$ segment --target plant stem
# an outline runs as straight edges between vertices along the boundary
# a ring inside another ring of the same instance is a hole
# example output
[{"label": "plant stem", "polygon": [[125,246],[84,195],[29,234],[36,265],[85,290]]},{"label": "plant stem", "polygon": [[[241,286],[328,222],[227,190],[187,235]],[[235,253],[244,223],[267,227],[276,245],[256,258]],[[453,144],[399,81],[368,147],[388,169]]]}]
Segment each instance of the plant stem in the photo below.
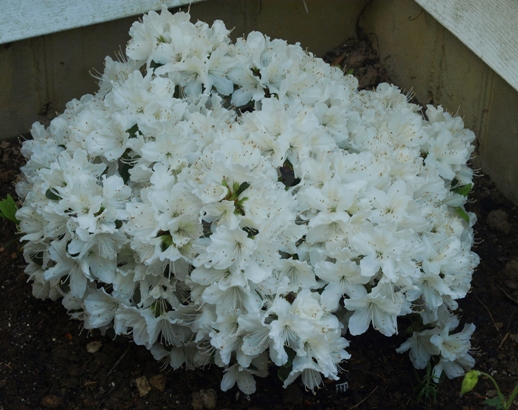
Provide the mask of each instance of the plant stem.
[{"label": "plant stem", "polygon": [[[480,374],[486,377],[491,380],[496,389],[498,397],[499,397],[500,401],[503,405],[504,410],[508,410],[509,409],[512,402],[510,399],[509,406],[505,399],[505,396],[502,394],[496,381],[492,376],[486,373],[481,371]],[[518,392],[518,386],[516,386],[511,397],[511,400]]]},{"label": "plant stem", "polygon": [[510,409],[514,400],[514,399],[518,393],[518,384],[514,389],[510,397],[509,398],[508,403],[507,403],[505,408],[508,409]]}]

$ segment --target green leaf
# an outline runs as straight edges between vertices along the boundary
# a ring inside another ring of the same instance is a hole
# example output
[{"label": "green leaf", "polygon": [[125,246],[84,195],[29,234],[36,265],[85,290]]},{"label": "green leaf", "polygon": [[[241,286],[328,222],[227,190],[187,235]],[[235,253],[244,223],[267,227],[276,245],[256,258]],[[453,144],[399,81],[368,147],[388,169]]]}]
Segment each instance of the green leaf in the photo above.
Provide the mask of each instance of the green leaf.
[{"label": "green leaf", "polygon": [[469,216],[465,210],[461,207],[456,207],[458,208],[454,208],[454,209],[458,216],[459,216],[463,219],[468,223],[469,223]]},{"label": "green leaf", "polygon": [[157,235],[157,237],[161,238],[161,252],[165,252],[170,246],[175,245],[171,235],[169,232],[164,231],[160,231]]},{"label": "green leaf", "polygon": [[58,200],[62,199],[56,192],[51,189],[49,189],[45,192],[45,196],[47,199],[54,200]]},{"label": "green leaf", "polygon": [[471,191],[473,183],[472,185],[471,183],[469,184],[454,188],[453,191],[454,192],[460,195],[467,197]]},{"label": "green leaf", "polygon": [[127,184],[130,178],[130,171],[131,167],[130,165],[126,163],[121,163],[119,160],[119,173],[125,184]]},{"label": "green leaf", "polygon": [[293,366],[293,361],[296,355],[296,352],[291,348],[287,346],[285,348],[288,356],[288,360],[287,361],[284,365],[280,367],[277,373],[279,379],[284,382],[289,376],[292,370]]},{"label": "green leaf", "polygon": [[288,378],[290,373],[291,373],[292,368],[291,364],[290,366],[283,365],[285,366],[280,367],[278,370],[277,374],[279,379],[283,382]]},{"label": "green leaf", "polygon": [[158,63],[154,61],[151,61],[150,66],[150,68],[155,69],[160,67],[164,65],[165,64]]},{"label": "green leaf", "polygon": [[487,404],[487,405],[495,407],[495,409],[503,409],[504,407],[501,401],[498,397],[493,397],[495,398],[487,399],[481,403],[483,404]]},{"label": "green leaf", "polygon": [[240,194],[246,190],[250,185],[248,182],[244,182],[242,183],[241,183],[235,192],[235,197],[238,198]]},{"label": "green leaf", "polygon": [[9,195],[7,195],[7,198],[1,201],[0,202],[0,216],[13,222],[19,225],[19,221],[16,219],[15,215],[18,208],[13,198]]},{"label": "green leaf", "polygon": [[29,256],[30,260],[39,266],[43,266],[43,256],[44,258],[43,252],[38,252],[33,254],[32,254]]},{"label": "green leaf", "polygon": [[125,132],[129,133],[129,138],[135,138],[137,135],[138,130],[139,132],[138,124],[135,124]]},{"label": "green leaf", "polygon": [[183,97],[183,88],[181,86],[177,85],[176,84],[175,89],[173,94],[173,98],[180,99]]},{"label": "green leaf", "polygon": [[[130,171],[133,167],[133,165],[131,165],[131,161],[132,157],[131,156],[132,152],[130,149],[126,149],[126,150],[121,157],[118,162],[119,174],[123,180],[124,184],[127,184],[130,179]],[[136,127],[136,125],[133,127],[126,131],[130,132],[130,136],[131,134],[131,130]]]},{"label": "green leaf", "polygon": [[260,232],[256,229],[251,227],[244,227],[243,230],[244,231],[247,233],[248,238],[252,238],[252,239]]}]

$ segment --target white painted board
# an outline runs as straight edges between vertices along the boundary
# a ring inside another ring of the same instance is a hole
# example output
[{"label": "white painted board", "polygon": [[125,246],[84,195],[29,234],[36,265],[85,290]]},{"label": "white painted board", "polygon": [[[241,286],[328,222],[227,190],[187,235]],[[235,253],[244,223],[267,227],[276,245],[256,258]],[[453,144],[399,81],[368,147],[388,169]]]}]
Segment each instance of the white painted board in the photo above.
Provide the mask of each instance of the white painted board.
[{"label": "white painted board", "polygon": [[169,8],[182,6],[203,0],[0,0],[0,44],[90,25],[145,13],[151,10],[159,10],[164,5]]},{"label": "white painted board", "polygon": [[452,33],[516,90],[518,90],[518,0],[416,0],[415,1]]}]

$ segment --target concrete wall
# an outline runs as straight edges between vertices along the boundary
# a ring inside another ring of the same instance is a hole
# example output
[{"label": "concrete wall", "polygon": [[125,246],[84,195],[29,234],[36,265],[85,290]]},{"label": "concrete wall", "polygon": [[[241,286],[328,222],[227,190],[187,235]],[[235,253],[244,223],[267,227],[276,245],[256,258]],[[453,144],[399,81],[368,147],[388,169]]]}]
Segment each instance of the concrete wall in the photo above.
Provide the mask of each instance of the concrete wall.
[{"label": "concrete wall", "polygon": [[[128,31],[135,18],[128,18],[110,22],[0,45],[0,140],[27,134],[34,120],[46,124],[58,112],[62,112],[68,101],[96,91],[98,85],[89,72],[102,71],[105,55],[113,56],[116,51],[124,47],[129,38]],[[234,27],[233,36],[238,37],[257,29],[274,38],[283,38],[293,43],[298,42],[313,53],[320,55],[340,44],[347,38],[355,35],[355,22],[365,2],[361,0],[346,1],[340,0],[305,0],[309,13],[305,11],[304,0],[209,0],[191,5],[192,21],[201,20],[210,23],[216,19],[222,19],[228,27]]]},{"label": "concrete wall", "polygon": [[477,157],[474,162],[474,166],[481,168],[482,172],[490,176],[506,196],[518,203],[518,93],[472,52],[431,16],[412,0],[375,0],[370,3],[360,19],[360,25],[365,33],[369,34],[378,50],[382,61],[394,83],[407,90],[413,90],[419,103],[441,105],[451,113],[457,113],[465,120],[465,125],[473,130],[478,138]]}]

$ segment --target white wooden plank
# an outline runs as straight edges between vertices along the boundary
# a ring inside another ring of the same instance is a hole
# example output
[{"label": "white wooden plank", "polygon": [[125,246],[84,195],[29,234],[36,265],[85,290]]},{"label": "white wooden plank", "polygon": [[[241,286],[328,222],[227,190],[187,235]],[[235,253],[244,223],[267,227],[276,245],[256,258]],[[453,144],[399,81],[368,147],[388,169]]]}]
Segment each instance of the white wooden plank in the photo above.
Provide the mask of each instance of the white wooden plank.
[{"label": "white wooden plank", "polygon": [[518,90],[518,0],[414,0],[452,33],[486,63],[490,67],[510,84],[514,89]]},{"label": "white wooden plank", "polygon": [[164,5],[169,8],[182,6],[203,0],[0,0],[0,44],[70,29],[104,22],[134,15],[142,14],[151,10],[158,10]]}]

